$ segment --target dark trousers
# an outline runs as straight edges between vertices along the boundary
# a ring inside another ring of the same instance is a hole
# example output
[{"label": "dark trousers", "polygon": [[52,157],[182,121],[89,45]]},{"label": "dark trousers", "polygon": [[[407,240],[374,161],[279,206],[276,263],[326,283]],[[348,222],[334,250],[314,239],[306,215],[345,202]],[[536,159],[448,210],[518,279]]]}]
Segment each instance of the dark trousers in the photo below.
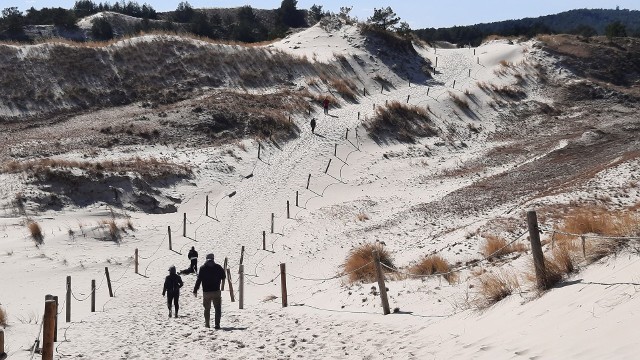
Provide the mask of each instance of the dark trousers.
[{"label": "dark trousers", "polygon": [[179,308],[179,292],[174,293],[172,292],[167,292],[167,305],[169,310],[171,310],[171,305],[173,301],[173,303],[175,308],[175,312],[177,315]]},{"label": "dark trousers", "polygon": [[220,327],[221,313],[221,291],[213,291],[211,292],[203,292],[203,300],[205,323],[205,327],[210,327],[210,316],[211,304],[213,303],[215,314],[214,320],[216,329]]},{"label": "dark trousers", "polygon": [[193,273],[197,273],[197,259],[191,259],[191,264],[190,269],[191,269]]}]

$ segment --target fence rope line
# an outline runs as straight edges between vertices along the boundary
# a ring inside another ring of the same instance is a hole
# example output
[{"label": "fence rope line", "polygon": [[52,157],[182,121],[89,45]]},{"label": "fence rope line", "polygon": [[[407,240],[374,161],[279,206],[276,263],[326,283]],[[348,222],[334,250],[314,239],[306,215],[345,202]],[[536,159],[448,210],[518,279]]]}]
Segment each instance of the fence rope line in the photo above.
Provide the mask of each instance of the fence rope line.
[{"label": "fence rope line", "polygon": [[246,281],[254,285],[258,286],[262,286],[267,285],[272,283],[280,277],[281,275],[279,272],[274,278],[266,282],[262,283],[257,283],[253,281],[249,278],[245,279],[248,280]]},{"label": "fence rope line", "polygon": [[87,296],[82,299],[79,299],[75,294],[73,291],[73,289],[71,289],[71,294],[74,298],[76,300],[80,302],[87,300],[90,297],[98,290],[99,290],[102,285],[103,285],[105,278],[105,276],[102,276],[102,279],[99,286],[98,286],[90,292]]},{"label": "fence rope line", "polygon": [[594,234],[583,234],[571,233],[558,230],[554,229],[548,229],[544,231],[550,231],[555,233],[569,236],[580,237],[609,240],[640,240],[640,237],[636,236],[609,236]]},{"label": "fence rope line", "polygon": [[[346,276],[368,266],[374,262],[369,262],[361,267],[352,271],[345,273],[341,273],[331,277],[325,278],[307,278],[291,274],[289,276],[300,280],[324,282]],[[340,180],[342,180],[342,171],[345,166],[350,166],[347,162],[349,157],[352,153],[361,152],[360,147],[360,137],[356,132],[356,145],[349,139],[345,140],[356,149],[348,153],[344,160],[337,158],[343,162],[339,172]],[[498,252],[517,241],[525,232],[502,248],[496,251],[483,259],[474,262],[473,264],[449,271],[456,272],[472,266],[493,256]],[[317,197],[322,197],[329,187],[336,184],[340,184],[342,182],[336,182],[328,185],[324,188],[320,196],[317,195],[310,198],[305,202],[305,207],[296,213],[296,218],[302,210],[306,210],[306,207],[309,201]],[[265,283],[254,282],[248,277],[247,281],[257,286],[262,286],[272,283],[282,275],[279,272],[274,278]],[[168,236],[165,235],[156,249],[150,256],[146,257],[138,256],[146,260],[153,258],[157,253]],[[75,299],[79,301],[84,301],[103,285],[104,277],[98,287],[91,292],[88,296],[81,300],[76,297],[72,290],[71,292]],[[150,262],[145,269],[145,277],[150,266],[155,261],[165,258],[172,254],[168,254],[163,256],[156,258]],[[271,167],[271,161],[275,153],[268,151],[268,161],[261,161]],[[204,215],[204,208],[196,221],[186,220],[191,224],[199,223]],[[264,260],[272,254],[268,254],[257,263],[253,273],[257,273],[257,269]],[[122,274],[119,279],[113,282],[119,282],[126,274],[131,266],[131,262]],[[197,236],[197,231],[203,226],[214,221],[209,221],[197,227],[194,236]],[[64,343],[69,341],[66,337],[66,333],[73,324],[72,322],[66,329],[64,334],[65,338]],[[254,163],[252,173],[256,168],[261,159],[256,159]],[[244,253],[249,258],[254,256],[261,250],[259,249],[252,254]],[[291,223],[286,223],[281,227],[284,234],[284,229],[291,224],[295,225],[295,222]],[[121,283],[116,289],[116,291],[125,284],[135,281],[135,280]],[[106,305],[113,299],[111,298],[103,304],[103,312],[105,310]],[[194,199],[197,194],[195,194],[189,198],[185,204]],[[383,264],[382,265],[391,270],[401,272],[400,270],[391,268]],[[271,244],[273,250],[275,243],[278,239],[276,238]],[[416,274],[404,273],[411,276],[421,276]],[[441,276],[447,273],[435,274],[432,276]],[[245,275],[257,277],[257,275],[245,274]],[[239,283],[239,276],[234,283]],[[189,244],[185,243],[180,250]],[[447,93],[445,91],[438,96],[440,96]],[[58,352],[58,348],[61,344],[56,347],[56,352]],[[615,237],[615,239],[620,239],[620,237]],[[570,235],[581,236],[577,234]],[[453,89],[460,91],[459,89]]]},{"label": "fence rope line", "polygon": [[462,271],[468,269],[481,263],[491,258],[506,248],[510,246],[520,239],[523,236],[529,232],[527,230],[520,235],[499,249],[488,255],[480,259],[470,261],[469,264],[458,268],[451,269],[446,272],[430,274],[426,275],[420,274],[414,274],[407,272],[401,270],[397,268],[391,267],[383,263],[381,263],[382,266],[394,272],[408,276],[412,277],[423,278],[437,277],[444,276]]},{"label": "fence rope line", "polygon": [[165,234],[165,235],[153,253],[147,257],[141,256],[142,255],[138,254],[139,259],[147,260],[153,257],[160,249],[164,242],[168,237],[168,234]]}]

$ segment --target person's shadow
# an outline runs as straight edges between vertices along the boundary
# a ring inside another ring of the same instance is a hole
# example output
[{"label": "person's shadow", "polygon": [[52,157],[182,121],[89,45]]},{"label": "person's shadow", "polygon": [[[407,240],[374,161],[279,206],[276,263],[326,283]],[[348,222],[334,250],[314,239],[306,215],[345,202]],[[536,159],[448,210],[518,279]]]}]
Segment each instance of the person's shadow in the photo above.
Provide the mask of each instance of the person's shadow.
[{"label": "person's shadow", "polygon": [[220,330],[227,331],[245,330],[247,330],[247,327],[221,327]]},{"label": "person's shadow", "polygon": [[326,136],[320,135],[322,134],[314,133],[314,135],[315,135],[322,138],[326,139]]}]

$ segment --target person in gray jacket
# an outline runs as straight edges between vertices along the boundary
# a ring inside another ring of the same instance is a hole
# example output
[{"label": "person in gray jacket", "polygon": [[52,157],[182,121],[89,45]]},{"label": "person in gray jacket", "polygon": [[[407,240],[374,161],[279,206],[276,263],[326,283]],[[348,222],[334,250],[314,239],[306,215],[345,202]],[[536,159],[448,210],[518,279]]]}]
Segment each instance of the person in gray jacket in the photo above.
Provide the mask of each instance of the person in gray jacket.
[{"label": "person in gray jacket", "polygon": [[226,278],[224,269],[218,264],[214,262],[214,255],[210,253],[206,255],[206,260],[199,270],[197,280],[193,292],[194,296],[196,296],[201,283],[203,288],[203,300],[205,323],[205,327],[210,328],[210,314],[211,304],[213,303],[215,314],[215,329],[220,329],[221,309],[221,296],[220,285]]}]

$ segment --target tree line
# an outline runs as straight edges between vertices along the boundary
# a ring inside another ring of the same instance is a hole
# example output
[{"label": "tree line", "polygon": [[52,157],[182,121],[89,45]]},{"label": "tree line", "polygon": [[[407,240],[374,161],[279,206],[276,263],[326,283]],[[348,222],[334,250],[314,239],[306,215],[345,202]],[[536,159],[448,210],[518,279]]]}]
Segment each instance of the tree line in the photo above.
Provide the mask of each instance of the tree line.
[{"label": "tree line", "polygon": [[469,44],[475,46],[479,45],[487,36],[496,35],[510,37],[531,37],[541,34],[554,34],[565,33],[588,37],[598,35],[605,35],[609,37],[622,37],[629,36],[640,37],[640,11],[613,9],[583,9],[573,10],[557,14],[533,18],[528,18],[517,20],[511,20],[466,26],[457,26],[446,28],[432,28],[415,30],[417,36],[428,41],[447,41],[461,46]]}]

